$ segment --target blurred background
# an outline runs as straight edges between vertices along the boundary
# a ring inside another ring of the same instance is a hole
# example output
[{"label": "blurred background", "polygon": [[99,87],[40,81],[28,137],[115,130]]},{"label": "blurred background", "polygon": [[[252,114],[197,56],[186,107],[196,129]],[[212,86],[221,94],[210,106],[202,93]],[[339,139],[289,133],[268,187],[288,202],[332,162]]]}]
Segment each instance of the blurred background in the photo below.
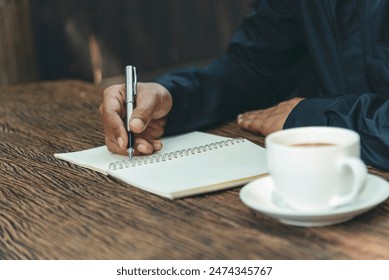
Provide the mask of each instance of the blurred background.
[{"label": "blurred background", "polygon": [[136,65],[142,81],[150,80],[169,69],[186,65],[204,65],[226,49],[229,40],[243,18],[251,10],[253,0],[0,0],[0,85],[57,79],[78,79],[104,86],[121,81],[125,65],[129,64]]}]

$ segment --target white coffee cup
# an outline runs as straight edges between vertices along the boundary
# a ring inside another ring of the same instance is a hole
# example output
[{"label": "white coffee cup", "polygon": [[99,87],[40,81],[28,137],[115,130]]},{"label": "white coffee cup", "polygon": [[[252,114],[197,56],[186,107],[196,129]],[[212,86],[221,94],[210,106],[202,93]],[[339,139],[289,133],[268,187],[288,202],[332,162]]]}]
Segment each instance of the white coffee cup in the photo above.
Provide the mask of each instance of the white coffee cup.
[{"label": "white coffee cup", "polygon": [[292,208],[303,211],[327,211],[351,203],[356,200],[365,186],[367,178],[367,168],[360,158],[360,139],[358,134],[348,129],[329,127],[303,127],[283,130],[271,134],[265,139],[269,169],[278,195]]}]

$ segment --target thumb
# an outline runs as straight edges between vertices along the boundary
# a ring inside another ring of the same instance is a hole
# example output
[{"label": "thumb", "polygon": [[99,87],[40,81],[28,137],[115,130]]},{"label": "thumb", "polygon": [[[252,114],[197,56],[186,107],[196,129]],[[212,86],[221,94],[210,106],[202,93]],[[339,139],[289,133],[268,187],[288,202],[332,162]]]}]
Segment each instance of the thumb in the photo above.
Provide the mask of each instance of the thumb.
[{"label": "thumb", "polygon": [[137,105],[134,110],[131,117],[130,122],[130,127],[133,132],[138,133],[142,133],[146,128],[152,119],[156,108],[156,101],[154,97],[153,96],[149,96],[146,98],[138,98],[137,101]]},{"label": "thumb", "polygon": [[136,96],[136,106],[132,114],[130,121],[130,128],[136,133],[142,133],[153,119],[159,119],[165,116],[170,110],[172,106],[172,99],[170,94],[166,88],[159,84],[155,83],[138,83],[137,88],[138,92]]}]

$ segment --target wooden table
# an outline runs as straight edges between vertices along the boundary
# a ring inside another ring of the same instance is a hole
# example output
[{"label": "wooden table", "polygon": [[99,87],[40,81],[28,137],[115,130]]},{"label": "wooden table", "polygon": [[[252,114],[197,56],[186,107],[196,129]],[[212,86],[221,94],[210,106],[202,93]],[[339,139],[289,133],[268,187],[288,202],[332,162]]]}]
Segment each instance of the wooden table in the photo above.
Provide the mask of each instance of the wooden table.
[{"label": "wooden table", "polygon": [[[239,200],[239,188],[172,201],[142,191],[95,172],[72,165],[54,158],[53,153],[81,150],[105,144],[98,108],[101,98],[101,89],[86,83],[75,81],[57,81],[32,84],[17,85],[0,88],[0,259],[7,259],[389,259],[389,201],[385,202],[372,210],[345,223],[326,227],[306,228],[284,225],[269,217],[254,213]],[[242,136],[263,145],[263,138],[244,132],[232,122],[210,131],[221,135]],[[389,180],[389,174],[370,169],[370,171]]]}]

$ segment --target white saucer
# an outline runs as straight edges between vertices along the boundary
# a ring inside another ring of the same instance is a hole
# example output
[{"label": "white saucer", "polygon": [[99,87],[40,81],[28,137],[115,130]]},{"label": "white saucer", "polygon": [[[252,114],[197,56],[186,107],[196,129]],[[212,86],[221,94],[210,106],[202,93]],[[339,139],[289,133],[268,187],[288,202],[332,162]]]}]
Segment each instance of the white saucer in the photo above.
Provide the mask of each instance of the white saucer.
[{"label": "white saucer", "polygon": [[299,212],[288,207],[280,203],[280,199],[275,192],[272,178],[269,176],[258,179],[249,183],[240,190],[240,199],[248,206],[254,210],[277,219],[282,223],[305,227],[316,226],[323,226],[335,224],[347,221],[358,215],[363,213],[371,209],[388,198],[389,194],[389,183],[380,177],[369,174],[367,184],[360,196],[354,203],[337,208],[330,211],[312,212]]}]

